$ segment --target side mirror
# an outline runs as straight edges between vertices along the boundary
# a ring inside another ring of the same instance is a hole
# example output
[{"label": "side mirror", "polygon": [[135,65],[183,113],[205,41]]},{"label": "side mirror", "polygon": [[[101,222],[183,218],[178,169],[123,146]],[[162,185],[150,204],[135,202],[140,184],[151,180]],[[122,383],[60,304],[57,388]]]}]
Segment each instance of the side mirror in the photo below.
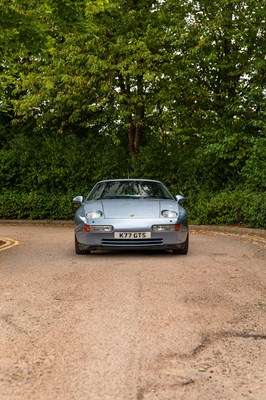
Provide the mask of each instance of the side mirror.
[{"label": "side mirror", "polygon": [[76,203],[82,204],[83,202],[83,196],[77,196],[73,198],[73,202]]},{"label": "side mirror", "polygon": [[177,202],[179,203],[181,201],[185,200],[185,197],[181,195],[176,195],[175,197]]}]

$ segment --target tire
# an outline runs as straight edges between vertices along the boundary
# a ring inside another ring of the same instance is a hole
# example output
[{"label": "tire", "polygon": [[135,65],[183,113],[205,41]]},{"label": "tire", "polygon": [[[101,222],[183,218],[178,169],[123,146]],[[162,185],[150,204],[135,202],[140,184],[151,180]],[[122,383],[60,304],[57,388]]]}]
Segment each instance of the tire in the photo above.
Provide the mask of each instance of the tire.
[{"label": "tire", "polygon": [[188,235],[186,240],[181,248],[177,249],[173,249],[172,252],[174,254],[183,255],[187,255],[188,251],[189,243],[189,235]]},{"label": "tire", "polygon": [[90,250],[86,249],[80,249],[79,243],[76,237],[76,234],[75,236],[75,250],[76,254],[80,255],[89,254],[90,254]]}]

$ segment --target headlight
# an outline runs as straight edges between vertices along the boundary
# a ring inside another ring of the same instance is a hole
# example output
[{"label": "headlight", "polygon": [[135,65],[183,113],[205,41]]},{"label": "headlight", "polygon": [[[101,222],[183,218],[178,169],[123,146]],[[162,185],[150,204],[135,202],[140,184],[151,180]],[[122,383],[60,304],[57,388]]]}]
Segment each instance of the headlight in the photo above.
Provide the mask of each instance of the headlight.
[{"label": "headlight", "polygon": [[152,228],[152,229],[154,232],[171,231],[180,231],[180,226],[179,224],[175,224],[173,225],[154,225]]},{"label": "headlight", "polygon": [[92,219],[101,218],[103,216],[103,212],[99,210],[95,210],[97,211],[90,211],[86,214],[86,218],[88,219]]},{"label": "headlight", "polygon": [[167,218],[174,218],[178,216],[176,215],[178,215],[176,211],[170,210],[162,210],[161,213],[162,217]]}]

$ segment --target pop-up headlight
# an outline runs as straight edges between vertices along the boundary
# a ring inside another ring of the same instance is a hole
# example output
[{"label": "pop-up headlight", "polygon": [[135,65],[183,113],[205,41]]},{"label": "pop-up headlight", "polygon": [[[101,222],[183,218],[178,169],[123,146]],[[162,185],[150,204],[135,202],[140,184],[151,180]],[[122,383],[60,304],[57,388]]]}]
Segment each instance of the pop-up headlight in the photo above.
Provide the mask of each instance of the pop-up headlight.
[{"label": "pop-up headlight", "polygon": [[103,215],[102,211],[98,210],[94,210],[96,211],[90,211],[86,213],[86,218],[88,219],[92,219],[101,218]]},{"label": "pop-up headlight", "polygon": [[167,218],[174,218],[178,216],[176,215],[178,215],[176,211],[172,210],[162,210],[161,215],[162,217]]}]

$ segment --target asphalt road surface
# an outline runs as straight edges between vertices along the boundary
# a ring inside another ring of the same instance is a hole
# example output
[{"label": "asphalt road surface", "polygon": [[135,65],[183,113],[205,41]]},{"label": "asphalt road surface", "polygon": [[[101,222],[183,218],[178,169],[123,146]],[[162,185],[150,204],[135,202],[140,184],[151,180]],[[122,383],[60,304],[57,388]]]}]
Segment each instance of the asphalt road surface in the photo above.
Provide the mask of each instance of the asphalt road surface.
[{"label": "asphalt road surface", "polygon": [[266,400],[266,284],[265,237],[192,231],[189,254],[183,257],[164,252],[100,252],[78,256],[74,252],[73,228],[69,226],[29,225],[0,225],[0,316],[0,400],[178,400],[234,400],[238,399]]}]

